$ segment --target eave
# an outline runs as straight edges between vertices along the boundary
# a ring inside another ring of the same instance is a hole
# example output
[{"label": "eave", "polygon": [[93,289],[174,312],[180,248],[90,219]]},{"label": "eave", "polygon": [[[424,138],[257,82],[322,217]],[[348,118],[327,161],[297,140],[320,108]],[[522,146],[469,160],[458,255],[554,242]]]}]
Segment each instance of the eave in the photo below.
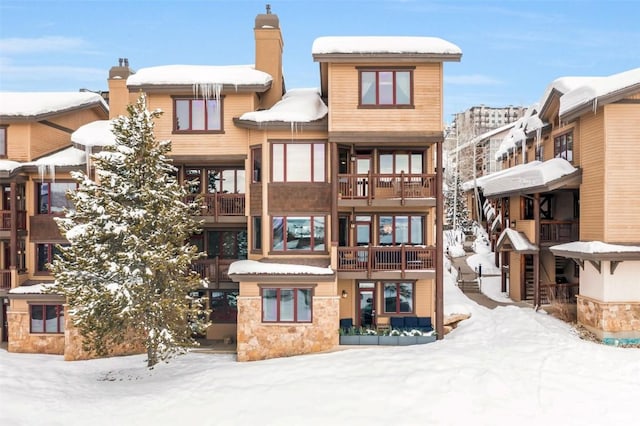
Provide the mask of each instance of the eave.
[{"label": "eave", "polygon": [[313,54],[313,58],[315,62],[346,63],[378,63],[382,62],[405,63],[422,63],[445,62],[459,62],[463,54],[437,54],[415,53],[323,53],[321,54]]},{"label": "eave", "polygon": [[640,91],[640,82],[624,88],[601,96],[597,96],[588,100],[588,101],[563,112],[560,116],[561,120],[565,122],[569,122],[574,120],[588,112],[595,112],[595,108],[608,104],[614,103],[627,97],[630,95]]},{"label": "eave", "polygon": [[292,128],[297,130],[320,131],[326,132],[328,129],[328,117],[321,118],[323,119],[307,122],[270,121],[258,122],[251,120],[242,120],[239,118],[233,118],[233,122],[236,127],[252,130],[281,130],[290,131]]},{"label": "eave", "polygon": [[[127,86],[130,92],[141,91],[149,93],[170,94],[193,94],[193,84],[135,84]],[[244,93],[260,93],[265,92],[271,88],[271,80],[267,83],[263,84],[245,84],[241,85],[225,84],[221,85],[221,94]]]},{"label": "eave", "polygon": [[109,111],[104,102],[99,101],[89,103],[45,113],[32,115],[0,115],[0,124],[8,124],[18,122],[41,121],[50,118],[65,114],[97,107],[108,117]]},{"label": "eave", "polygon": [[398,144],[402,143],[411,144],[432,144],[444,141],[444,132],[440,131],[408,132],[401,132],[357,131],[343,131],[337,132],[329,132],[329,141],[339,143],[370,144]]},{"label": "eave", "polygon": [[290,282],[301,283],[334,282],[336,278],[336,272],[332,274],[320,274],[316,275],[308,274],[269,274],[265,273],[245,274],[229,274],[229,277],[235,282],[267,282],[292,283]]},{"label": "eave", "polygon": [[[543,185],[539,185],[527,187],[521,187],[517,189],[502,192],[488,193],[483,194],[488,198],[498,198],[514,196],[519,196],[531,194],[549,192],[567,187],[571,187],[579,185],[582,180],[582,169],[576,169],[576,171],[570,174],[561,177],[555,180],[549,182]],[[509,176],[505,176],[507,179]]]}]

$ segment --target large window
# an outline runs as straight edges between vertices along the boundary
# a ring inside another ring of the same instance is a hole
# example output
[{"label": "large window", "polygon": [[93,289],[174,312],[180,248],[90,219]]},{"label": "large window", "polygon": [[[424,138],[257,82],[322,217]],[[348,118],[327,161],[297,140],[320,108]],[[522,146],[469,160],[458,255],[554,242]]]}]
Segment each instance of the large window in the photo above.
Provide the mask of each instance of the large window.
[{"label": "large window", "polygon": [[272,239],[272,249],[275,251],[288,251],[292,250],[311,251],[326,251],[325,244],[325,217],[321,216],[308,216],[304,217],[272,217],[273,230]]},{"label": "large window", "polygon": [[414,282],[386,282],[384,285],[384,312],[392,314],[397,313],[413,313],[414,299]]},{"label": "large window", "polygon": [[3,158],[7,156],[7,127],[5,126],[0,126],[0,158]]},{"label": "large window", "polygon": [[272,146],[272,182],[326,182],[325,149],[325,143],[274,143]]},{"label": "large window", "polygon": [[188,185],[188,189],[189,193],[193,194],[208,193],[206,194],[221,193],[245,193],[245,172],[243,169],[229,168],[207,168],[185,167],[184,172],[184,179]]},{"label": "large window", "polygon": [[420,245],[424,244],[424,216],[396,215],[392,216],[379,216],[379,245],[394,245],[405,244]]},{"label": "large window", "polygon": [[252,183],[257,183],[261,182],[262,178],[262,147],[256,147],[251,150],[252,166]]},{"label": "large window", "polygon": [[264,288],[261,290],[262,298],[262,322],[299,322],[308,323],[312,321],[312,300],[313,292],[312,288]]},{"label": "large window", "polygon": [[37,184],[37,192],[38,214],[49,214],[62,213],[65,208],[70,209],[74,208],[72,202],[66,198],[66,193],[76,189],[76,184],[71,182],[43,182]]},{"label": "large window", "polygon": [[64,309],[62,305],[30,305],[30,325],[31,333],[64,333]]},{"label": "large window", "polygon": [[174,101],[175,121],[174,132],[218,132],[222,131],[222,99],[184,99],[176,98]]},{"label": "large window", "polygon": [[207,254],[207,258],[211,259],[217,257],[221,259],[247,259],[247,230],[208,230],[200,234],[191,236],[191,244],[197,246],[199,250]]},{"label": "large window", "polygon": [[385,174],[398,174],[402,173],[421,174],[423,171],[423,158],[422,153],[401,153],[395,152],[393,153],[381,153],[379,159],[379,165],[380,173]]},{"label": "large window", "polygon": [[59,254],[58,244],[47,243],[45,244],[36,244],[36,253],[37,273],[49,273],[47,266],[47,264],[51,263],[56,255]]},{"label": "large window", "polygon": [[570,162],[574,161],[573,160],[573,136],[572,132],[570,132],[554,138],[554,158],[562,158]]},{"label": "large window", "polygon": [[412,84],[412,70],[396,70],[380,69],[378,70],[360,70],[360,106],[411,106],[413,101]]}]

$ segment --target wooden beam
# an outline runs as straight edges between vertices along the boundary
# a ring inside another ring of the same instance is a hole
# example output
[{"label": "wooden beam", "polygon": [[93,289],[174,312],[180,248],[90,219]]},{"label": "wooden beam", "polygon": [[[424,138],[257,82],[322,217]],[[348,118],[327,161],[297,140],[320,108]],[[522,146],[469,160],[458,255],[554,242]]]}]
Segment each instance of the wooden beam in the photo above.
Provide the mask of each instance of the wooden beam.
[{"label": "wooden beam", "polygon": [[600,274],[601,272],[601,261],[592,260],[588,260],[594,267]]},{"label": "wooden beam", "polygon": [[610,261],[610,274],[613,275],[617,266],[623,261],[612,261],[614,260]]},{"label": "wooden beam", "polygon": [[438,140],[436,147],[437,150],[436,157],[436,216],[434,219],[436,223],[436,263],[435,267],[436,271],[435,294],[436,328],[437,339],[443,339],[444,335],[444,326],[443,322],[444,318],[443,277],[444,260],[443,257],[443,218],[444,213],[443,178],[443,169],[444,165],[443,158],[442,140]]},{"label": "wooden beam", "polygon": [[[533,255],[534,291],[534,305],[536,310],[541,304],[540,279],[540,258],[539,251]],[[534,214],[534,243],[537,248],[540,244],[540,193],[535,193],[533,202],[534,202],[533,208]]]}]

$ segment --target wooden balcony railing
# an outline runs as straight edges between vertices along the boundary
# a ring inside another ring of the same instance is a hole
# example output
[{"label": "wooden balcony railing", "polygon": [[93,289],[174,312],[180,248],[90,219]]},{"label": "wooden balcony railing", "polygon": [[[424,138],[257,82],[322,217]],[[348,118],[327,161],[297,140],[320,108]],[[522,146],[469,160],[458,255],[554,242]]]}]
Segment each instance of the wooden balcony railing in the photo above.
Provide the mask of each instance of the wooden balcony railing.
[{"label": "wooden balcony railing", "polygon": [[575,241],[579,239],[579,221],[566,221],[542,220],[540,224],[540,239],[541,243],[549,242],[560,243]]},{"label": "wooden balcony railing", "polygon": [[224,259],[214,258],[212,259],[208,259],[198,260],[192,264],[192,269],[197,272],[202,279],[207,278],[211,284],[218,284],[221,282],[227,282],[231,281],[228,275],[229,265],[237,259]]},{"label": "wooden balcony railing", "polygon": [[[0,226],[0,230],[11,230],[11,214],[10,210],[0,210],[1,219]],[[26,211],[17,211],[17,229],[23,230],[26,229]]]},{"label": "wooden balcony railing", "polygon": [[11,287],[11,270],[6,270],[2,269],[4,270],[0,270],[0,289],[10,289]]},{"label": "wooden balcony railing", "polygon": [[[222,216],[244,216],[245,212],[245,194],[239,193],[218,193],[214,194],[200,194],[201,206],[201,216],[211,216],[215,217]],[[187,197],[186,202],[193,202],[199,195],[191,195]]]},{"label": "wooden balcony railing", "polygon": [[416,270],[434,269],[436,256],[435,247],[415,246],[402,245],[400,246],[374,246],[338,247],[338,271],[365,271],[369,272],[386,271],[394,271],[398,270],[402,272]]},{"label": "wooden balcony railing", "polygon": [[343,199],[398,199],[433,198],[436,196],[435,191],[436,174],[409,174],[405,173],[395,174],[379,174],[370,173],[366,174],[338,174],[338,187],[339,197]]}]

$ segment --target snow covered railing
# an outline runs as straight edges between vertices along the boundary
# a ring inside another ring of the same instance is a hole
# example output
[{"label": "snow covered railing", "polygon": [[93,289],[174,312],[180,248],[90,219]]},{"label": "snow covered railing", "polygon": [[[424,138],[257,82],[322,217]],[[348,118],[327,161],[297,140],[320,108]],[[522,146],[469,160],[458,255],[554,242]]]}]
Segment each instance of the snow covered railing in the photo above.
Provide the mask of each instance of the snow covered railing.
[{"label": "snow covered railing", "polygon": [[367,174],[338,174],[338,190],[340,199],[396,199],[425,198],[435,198],[435,174],[411,174],[407,173],[393,174],[376,174],[371,172]]}]

